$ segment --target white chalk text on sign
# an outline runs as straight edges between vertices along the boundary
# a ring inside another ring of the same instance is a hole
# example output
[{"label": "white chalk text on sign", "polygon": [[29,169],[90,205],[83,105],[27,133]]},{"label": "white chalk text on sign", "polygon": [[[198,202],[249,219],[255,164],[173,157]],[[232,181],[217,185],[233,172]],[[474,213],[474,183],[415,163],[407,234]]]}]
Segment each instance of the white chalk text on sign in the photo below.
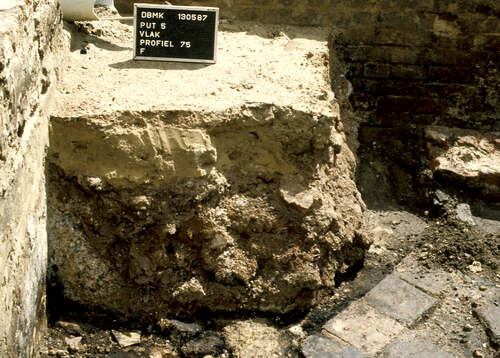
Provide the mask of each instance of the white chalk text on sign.
[{"label": "white chalk text on sign", "polygon": [[218,23],[218,9],[205,7],[161,5],[141,4],[134,4],[134,60],[156,60],[190,62],[216,63],[216,43]]}]

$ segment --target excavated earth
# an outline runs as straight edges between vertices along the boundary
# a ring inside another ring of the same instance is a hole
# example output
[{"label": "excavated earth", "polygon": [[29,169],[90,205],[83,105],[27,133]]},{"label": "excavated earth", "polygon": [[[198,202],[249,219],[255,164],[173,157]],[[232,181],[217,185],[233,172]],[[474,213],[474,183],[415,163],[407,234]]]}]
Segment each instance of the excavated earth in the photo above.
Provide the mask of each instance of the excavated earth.
[{"label": "excavated earth", "polygon": [[[430,282],[437,304],[400,336],[430,341],[455,357],[498,357],[498,345],[474,311],[500,287],[500,210],[494,199],[499,195],[498,134],[431,126],[418,135],[400,139],[409,143],[404,151],[382,129],[363,128],[357,162],[352,150],[357,150],[357,130],[347,103],[338,103],[327,75],[337,73],[327,47],[328,30],[231,22],[223,22],[219,36],[217,65],[205,65],[131,61],[131,24],[101,21],[66,25],[72,43],[59,96],[59,107],[51,120],[47,173],[48,185],[50,271],[48,281],[49,331],[40,357],[206,357],[314,357],[304,348],[309,336],[324,334],[323,325],[353,302],[358,302],[386,276],[395,273],[420,286]],[[333,84],[336,91],[350,92],[343,80]],[[386,357],[382,351],[373,357]],[[415,171],[404,172],[405,165]]]},{"label": "excavated earth", "polygon": [[325,30],[292,27],[280,30],[253,24],[226,24],[219,33],[217,65],[135,61],[131,60],[132,26],[111,21],[79,23],[66,29],[73,49],[68,56],[57,110],[51,118],[48,166],[50,281],[59,286],[67,299],[89,307],[96,307],[145,321],[153,321],[169,315],[188,316],[201,310],[234,312],[251,311],[282,313],[310,307],[335,285],[336,278],[361,262],[368,245],[364,232],[362,212],[365,208],[354,181],[355,157],[346,143],[342,119],[328,79],[328,53]]}]

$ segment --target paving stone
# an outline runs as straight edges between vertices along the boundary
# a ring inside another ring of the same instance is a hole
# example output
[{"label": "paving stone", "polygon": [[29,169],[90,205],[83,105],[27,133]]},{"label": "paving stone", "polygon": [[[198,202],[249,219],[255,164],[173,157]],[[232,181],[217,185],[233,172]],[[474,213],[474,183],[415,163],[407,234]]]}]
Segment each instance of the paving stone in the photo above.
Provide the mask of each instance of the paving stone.
[{"label": "paving stone", "polygon": [[447,279],[451,276],[447,272],[439,270],[431,270],[425,273],[403,272],[398,272],[397,275],[406,282],[431,295],[438,296],[442,293],[444,289],[448,287],[448,283]]},{"label": "paving stone", "polygon": [[357,349],[351,346],[348,346],[344,348],[339,352],[337,352],[332,355],[331,358],[368,358],[368,356],[362,353]]},{"label": "paving stone", "polygon": [[395,272],[398,276],[408,283],[427,293],[438,297],[445,289],[450,287],[450,284],[453,280],[453,275],[443,270],[426,269],[419,264],[415,255],[414,254],[410,254],[396,267]]},{"label": "paving stone", "polygon": [[381,358],[454,358],[454,356],[447,352],[442,350],[435,345],[427,341],[417,340],[408,341],[404,340],[397,340],[390,344],[384,351]]},{"label": "paving stone", "polygon": [[404,281],[395,274],[391,274],[385,278],[371,290],[366,294],[365,298],[366,302],[381,312],[388,315],[393,318],[408,325],[411,325],[436,303],[435,299],[418,289]]},{"label": "paving stone", "polygon": [[368,357],[355,348],[346,344],[339,339],[334,337],[327,337],[316,335],[312,335],[306,339],[302,346],[302,352],[305,358],[368,358]]},{"label": "paving stone", "polygon": [[346,309],[326,323],[323,327],[325,331],[339,338],[357,348],[362,352],[372,355],[378,352],[392,340],[396,336],[404,330],[403,326],[393,319],[381,313],[361,300],[351,303]]},{"label": "paving stone", "polygon": [[480,306],[474,309],[474,312],[477,316],[484,326],[492,342],[495,346],[500,347],[500,290],[497,291],[496,297],[494,296],[484,300],[480,304]]},{"label": "paving stone", "polygon": [[346,344],[337,339],[333,338],[329,338],[322,336],[316,335],[312,335],[307,338],[301,346],[302,352],[306,358],[325,358],[330,357],[334,353],[339,351],[344,348]]}]

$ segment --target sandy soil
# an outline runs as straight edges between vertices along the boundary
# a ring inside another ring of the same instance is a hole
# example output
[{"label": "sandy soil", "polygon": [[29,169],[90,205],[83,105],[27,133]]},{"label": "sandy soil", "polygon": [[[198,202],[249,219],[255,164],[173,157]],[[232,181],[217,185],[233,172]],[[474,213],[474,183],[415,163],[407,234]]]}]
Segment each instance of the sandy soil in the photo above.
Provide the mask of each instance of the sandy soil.
[{"label": "sandy soil", "polygon": [[117,110],[201,109],[210,110],[223,109],[251,102],[272,102],[279,105],[292,105],[298,109],[329,111],[329,103],[332,95],[322,90],[328,82],[328,74],[325,70],[328,59],[326,42],[327,34],[325,29],[267,26],[249,23],[223,23],[218,34],[218,46],[217,63],[213,65],[151,61],[136,61],[132,60],[133,36],[133,27],[130,21],[96,21],[67,24],[68,33],[71,38],[71,52],[68,57],[59,100],[59,115],[64,116],[109,112]]}]

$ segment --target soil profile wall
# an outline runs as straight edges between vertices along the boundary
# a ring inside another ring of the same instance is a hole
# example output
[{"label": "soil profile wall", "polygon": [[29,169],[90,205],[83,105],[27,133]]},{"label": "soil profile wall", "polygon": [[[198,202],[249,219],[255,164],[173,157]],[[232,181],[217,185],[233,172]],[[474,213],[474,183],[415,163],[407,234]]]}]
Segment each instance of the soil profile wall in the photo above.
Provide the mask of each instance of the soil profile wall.
[{"label": "soil profile wall", "polygon": [[287,313],[308,308],[335,287],[337,279],[361,263],[368,245],[362,215],[364,205],[354,183],[355,155],[346,143],[344,123],[329,82],[327,32],[318,28],[289,27],[276,36],[274,27],[255,23],[237,23],[242,31],[236,32],[222,26],[218,35],[218,63],[212,66],[159,62],[132,62],[127,47],[132,37],[131,25],[103,21],[98,36],[91,27],[72,34],[75,48],[88,43],[89,53],[84,57],[77,50],[70,54],[58,101],[58,110],[51,116],[47,203],[51,283],[57,281],[64,296],[85,306],[104,308],[121,316],[148,324],[173,315],[190,316],[206,311]]},{"label": "soil profile wall", "polygon": [[[389,127],[436,124],[469,128],[498,129],[499,88],[498,71],[500,39],[500,4],[494,0],[466,1],[452,0],[394,1],[386,0],[341,2],[337,1],[230,1],[172,1],[179,5],[220,6],[222,18],[289,24],[334,26],[336,30],[331,42],[332,59],[341,59],[343,68],[333,65],[335,77],[344,75],[352,82],[352,89],[347,81],[338,87],[351,101],[354,108],[367,126]],[[0,6],[0,205],[0,265],[3,269],[0,284],[0,357],[23,357],[31,355],[34,339],[39,332],[37,324],[44,309],[44,282],[47,256],[44,158],[48,140],[47,122],[53,85],[59,63],[59,51],[65,47],[62,37],[60,13],[56,4],[47,0],[22,1],[3,0]],[[132,250],[131,279],[143,279],[133,260],[143,261],[142,248],[136,252]],[[115,0],[116,5],[122,14],[130,13],[133,1]],[[363,203],[352,185],[353,210],[357,212]],[[302,45],[298,41],[285,45],[287,51],[294,51]],[[348,173],[353,173],[354,161],[353,157],[344,163]],[[288,198],[286,189],[282,199],[292,207],[297,205],[294,198]],[[340,148],[332,136],[328,141],[329,148]],[[334,174],[337,169],[335,163],[326,165]],[[356,237],[354,229],[349,228],[351,242]],[[343,153],[350,153],[342,138]],[[340,260],[332,270],[342,269]],[[343,101],[339,106],[348,109],[349,104]],[[256,174],[256,180],[270,181]],[[238,93],[249,85],[243,84],[238,89]],[[139,201],[133,205],[140,206],[142,198],[138,195]],[[323,121],[313,124],[323,128]],[[257,135],[249,131],[249,139]],[[226,280],[225,272],[219,275]],[[327,229],[336,229],[335,224]],[[231,271],[229,276],[238,276]]]},{"label": "soil profile wall", "polygon": [[0,237],[0,357],[29,357],[33,355],[37,340],[43,330],[45,299],[45,283],[47,251],[44,157],[48,141],[48,109],[53,96],[61,37],[61,19],[58,7],[53,1],[37,0],[28,5],[23,1],[3,0],[0,6]]}]

